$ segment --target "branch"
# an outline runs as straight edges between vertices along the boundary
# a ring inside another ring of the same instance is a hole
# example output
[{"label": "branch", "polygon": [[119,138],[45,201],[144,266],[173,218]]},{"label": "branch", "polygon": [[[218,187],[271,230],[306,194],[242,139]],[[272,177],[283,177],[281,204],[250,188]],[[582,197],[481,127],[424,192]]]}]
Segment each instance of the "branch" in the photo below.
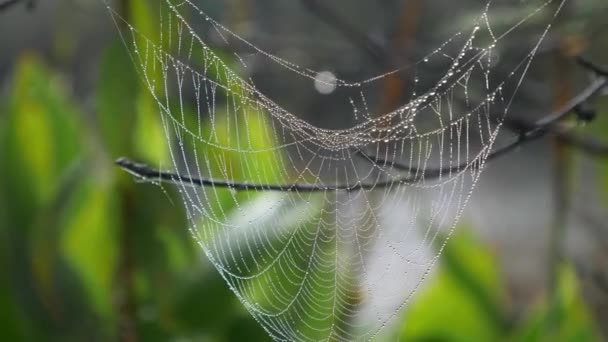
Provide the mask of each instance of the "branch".
[{"label": "branch", "polygon": [[576,58],[576,62],[584,68],[585,68],[591,71],[597,75],[603,77],[607,77],[608,79],[608,69],[605,68],[597,65],[590,61],[590,60],[583,56],[577,56]]},{"label": "branch", "polygon": [[237,191],[262,191],[285,192],[295,191],[296,192],[318,192],[339,191],[350,192],[362,190],[372,190],[378,188],[384,188],[392,186],[396,184],[413,184],[415,181],[411,178],[401,178],[372,184],[368,183],[363,183],[359,181],[353,184],[345,184],[341,185],[325,186],[318,184],[301,184],[297,183],[281,185],[273,184],[257,184],[242,182],[237,182],[222,180],[215,180],[204,178],[183,175],[176,173],[158,170],[141,163],[137,163],[126,158],[120,158],[114,162],[124,170],[143,182],[158,182],[197,187],[204,187],[209,186],[222,188],[226,188]]},{"label": "branch", "polygon": [[[487,154],[486,160],[492,160],[518,148],[525,143],[541,138],[549,134],[554,134],[564,141],[573,146],[581,147],[585,151],[597,155],[601,153],[608,155],[608,146],[603,145],[596,141],[587,140],[570,135],[558,126],[559,122],[574,112],[576,112],[595,95],[608,86],[608,71],[590,62],[580,56],[577,61],[586,68],[597,74],[597,79],[570,101],[561,109],[548,115],[537,121],[532,123],[511,120],[504,123],[509,129],[517,131],[519,135],[516,140]],[[357,151],[358,154],[380,166],[389,166],[395,169],[411,173],[419,173],[419,168],[369,155],[362,151]],[[444,174],[462,171],[470,166],[470,162],[466,162],[459,165],[436,169],[429,169],[423,170],[422,178],[429,179],[440,177]]]},{"label": "branch", "polygon": [[3,11],[9,9],[9,8],[22,2],[26,2],[26,8],[29,10],[33,9],[35,5],[35,0],[7,0],[3,2],[0,2],[0,11]]},{"label": "branch", "polygon": [[2,2],[0,4],[0,11],[3,10],[5,10],[17,4],[23,0],[6,0],[8,1]]}]

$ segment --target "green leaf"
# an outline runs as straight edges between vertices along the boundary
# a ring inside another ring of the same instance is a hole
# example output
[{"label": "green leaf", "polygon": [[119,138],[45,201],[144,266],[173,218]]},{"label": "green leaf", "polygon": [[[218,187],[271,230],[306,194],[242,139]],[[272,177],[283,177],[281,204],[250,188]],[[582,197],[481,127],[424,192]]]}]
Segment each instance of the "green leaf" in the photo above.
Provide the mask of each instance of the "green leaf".
[{"label": "green leaf", "polygon": [[158,106],[152,97],[148,94],[141,93],[137,98],[136,107],[136,122],[134,131],[132,133],[134,141],[134,146],[135,154],[139,156],[146,161],[154,163],[161,163],[165,164],[170,162],[168,147],[169,143],[161,119]]},{"label": "green leaf", "polygon": [[[158,0],[131,0],[128,5],[128,13],[131,18],[126,18],[136,30],[131,32],[124,32],[125,42],[130,50],[134,65],[139,75],[151,92],[162,98],[164,90],[162,86],[163,82],[163,69],[157,59],[162,51],[171,51],[170,42],[177,42],[175,27],[170,30],[167,26],[171,23],[161,19],[159,10],[161,7]],[[163,11],[169,11],[163,4]],[[150,89],[156,84],[156,89]],[[163,22],[164,26],[158,25]]]},{"label": "green leaf", "polygon": [[600,337],[580,294],[579,284],[575,274],[573,268],[568,265],[563,265],[559,271],[558,298],[556,303],[549,303],[546,301],[539,302],[532,311],[533,313],[527,322],[519,329],[515,332],[513,340],[520,341],[578,341],[583,342],[590,341],[601,341]]},{"label": "green leaf", "polygon": [[105,52],[101,62],[96,101],[99,126],[106,147],[114,158],[127,154],[132,150],[133,140],[132,136],[138,111],[136,100],[140,91],[140,81],[131,60],[124,48],[124,44],[114,43]]},{"label": "green leaf", "polygon": [[[597,119],[589,125],[589,131],[595,138],[603,144],[608,144],[608,127],[608,99],[603,98],[597,102]],[[598,168],[602,192],[602,194],[605,199],[605,205],[608,206],[608,160],[604,159],[598,159]]]},{"label": "green leaf", "polygon": [[58,76],[51,72],[34,55],[24,55],[19,60],[15,68],[7,113],[1,126],[0,157],[0,201],[4,217],[0,223],[2,250],[6,252],[7,268],[11,275],[9,284],[13,287],[12,304],[20,308],[15,314],[15,318],[23,316],[28,322],[22,326],[31,326],[31,333],[33,337],[39,329],[50,335],[53,328],[53,310],[62,310],[65,298],[58,296],[56,286],[58,280],[56,276],[59,261],[56,243],[58,232],[57,218],[61,214],[63,201],[69,198],[69,190],[74,182],[68,180],[80,157],[83,141],[81,114],[72,103],[66,86]]},{"label": "green leaf", "polygon": [[[12,197],[8,204],[17,211],[42,205],[52,197],[58,186],[60,177],[80,153],[82,137],[79,127],[81,116],[70,102],[65,87],[59,78],[53,75],[32,55],[21,58],[16,68],[14,86],[10,101],[9,116],[6,123],[4,141],[4,153],[0,156],[1,164],[6,166],[3,171],[3,179],[13,180],[4,184]],[[27,223],[31,212],[20,218]]]},{"label": "green leaf", "polygon": [[71,209],[65,219],[64,230],[61,240],[61,247],[67,262],[79,276],[98,314],[108,317],[112,314],[113,287],[118,255],[117,238],[117,230],[122,225],[119,221],[120,214],[115,206],[120,202],[109,182],[90,181],[81,187],[71,204]]},{"label": "green leaf", "polygon": [[404,324],[400,332],[400,340],[407,341],[420,340],[463,341],[490,341],[499,339],[504,333],[500,305],[503,293],[497,268],[491,253],[485,249],[468,234],[461,229],[450,240],[443,253],[438,273],[431,279],[431,283],[421,292],[408,310]]}]

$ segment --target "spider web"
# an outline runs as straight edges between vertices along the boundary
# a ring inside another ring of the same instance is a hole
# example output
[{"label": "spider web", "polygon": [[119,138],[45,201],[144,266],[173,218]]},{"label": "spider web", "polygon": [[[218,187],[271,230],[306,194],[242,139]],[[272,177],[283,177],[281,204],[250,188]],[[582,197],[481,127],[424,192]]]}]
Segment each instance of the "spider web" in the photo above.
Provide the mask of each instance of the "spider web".
[{"label": "spider web", "polygon": [[[172,180],[182,196],[194,237],[233,292],[262,327],[276,340],[368,340],[377,337],[383,328],[395,321],[432,269],[463,212],[501,128],[532,61],[564,1],[526,2],[508,25],[492,25],[493,2],[485,4],[467,28],[454,33],[416,63],[353,82],[288,61],[255,45],[214,19],[192,1],[159,0],[159,25],[152,31],[133,26],[108,5],[110,13],[119,26],[127,25],[122,35],[145,85],[158,106],[170,153],[172,172],[186,176]],[[228,47],[237,46],[293,76],[330,89],[345,89],[350,95],[349,128],[337,129],[320,128],[285,108],[259,90],[251,79],[238,73],[249,66],[244,53],[220,53],[198,32],[211,31]],[[375,114],[370,107],[372,95],[384,79],[409,71],[415,85],[409,100],[387,113]],[[498,61],[502,46],[518,33],[526,35],[530,21],[537,30],[532,43],[518,49],[519,57]],[[194,188],[185,178],[205,179],[208,185]],[[423,77],[430,67],[442,69],[438,77]]]}]

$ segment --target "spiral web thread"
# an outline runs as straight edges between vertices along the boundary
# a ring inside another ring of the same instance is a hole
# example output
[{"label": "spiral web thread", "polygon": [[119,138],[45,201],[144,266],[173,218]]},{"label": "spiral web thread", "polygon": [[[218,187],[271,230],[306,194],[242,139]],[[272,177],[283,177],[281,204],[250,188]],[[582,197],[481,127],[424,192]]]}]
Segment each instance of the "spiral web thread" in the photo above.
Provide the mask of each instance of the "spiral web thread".
[{"label": "spiral web thread", "polygon": [[[161,0],[157,37],[150,36],[120,17],[111,7],[107,6],[116,23],[127,26],[122,35],[146,87],[156,102],[170,149],[172,171],[190,177],[227,182],[229,185],[194,187],[186,181],[175,179],[191,223],[191,231],[214,266],[247,309],[273,339],[307,341],[332,340],[369,340],[378,336],[382,328],[394,322],[433,267],[462,213],[515,96],[550,25],[544,23],[535,40],[506,74],[494,77],[494,61],[502,43],[533,19],[543,18],[550,22],[558,13],[564,1],[551,0],[536,4],[507,29],[497,33],[491,23],[492,2],[486,3],[471,30],[458,32],[408,70],[441,61],[446,69],[432,86],[391,112],[373,116],[367,104],[366,91],[388,76],[404,70],[395,70],[358,82],[331,79],[331,86],[349,88],[360,95],[352,100],[354,124],[349,129],[333,130],[318,128],[286,110],[256,89],[252,81],[240,77],[233,69],[247,67],[246,61],[235,53],[235,67],[219,57],[196,32],[203,26],[211,29],[229,45],[238,43],[292,74],[320,82],[317,72],[297,65],[258,48],[212,18],[192,1]],[[235,188],[232,183],[247,184],[247,191]],[[270,184],[283,191],[270,191]]]}]

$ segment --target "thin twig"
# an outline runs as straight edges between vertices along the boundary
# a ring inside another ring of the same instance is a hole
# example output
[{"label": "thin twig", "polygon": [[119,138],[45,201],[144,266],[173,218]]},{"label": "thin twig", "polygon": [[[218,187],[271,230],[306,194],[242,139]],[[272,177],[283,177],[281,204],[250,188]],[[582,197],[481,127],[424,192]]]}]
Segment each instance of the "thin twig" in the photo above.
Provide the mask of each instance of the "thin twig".
[{"label": "thin twig", "polygon": [[21,2],[23,0],[6,0],[8,1],[2,2],[0,4],[0,10],[5,10]]},{"label": "thin twig", "polygon": [[[602,151],[608,150],[608,146],[603,146],[597,142],[591,143],[567,134],[566,132],[557,128],[557,124],[564,118],[571,114],[578,107],[586,102],[604,88],[608,86],[608,78],[601,76],[567,103],[563,108],[546,116],[534,123],[519,122],[514,120],[505,123],[506,127],[513,129],[515,126],[519,132],[518,137],[514,141],[491,152],[486,156],[485,160],[492,160],[516,149],[526,143],[543,137],[550,133],[558,135],[565,140],[575,144],[579,143],[583,143],[588,150],[593,152],[597,155]],[[381,166],[389,166],[395,169],[415,173],[419,172],[418,168],[370,155],[362,151],[356,152],[365,158]],[[463,170],[470,166],[470,162],[466,162],[459,165],[436,169],[428,169],[424,170],[424,177],[428,179],[438,177],[444,174],[458,172]]]},{"label": "thin twig", "polygon": [[26,8],[32,10],[35,5],[35,1],[33,0],[7,0],[3,2],[0,2],[0,12],[20,3],[25,2],[26,4]]},{"label": "thin twig", "polygon": [[576,58],[576,62],[584,68],[589,70],[599,76],[606,77],[608,78],[608,69],[605,68],[595,64],[585,57],[583,56],[577,56]]}]

